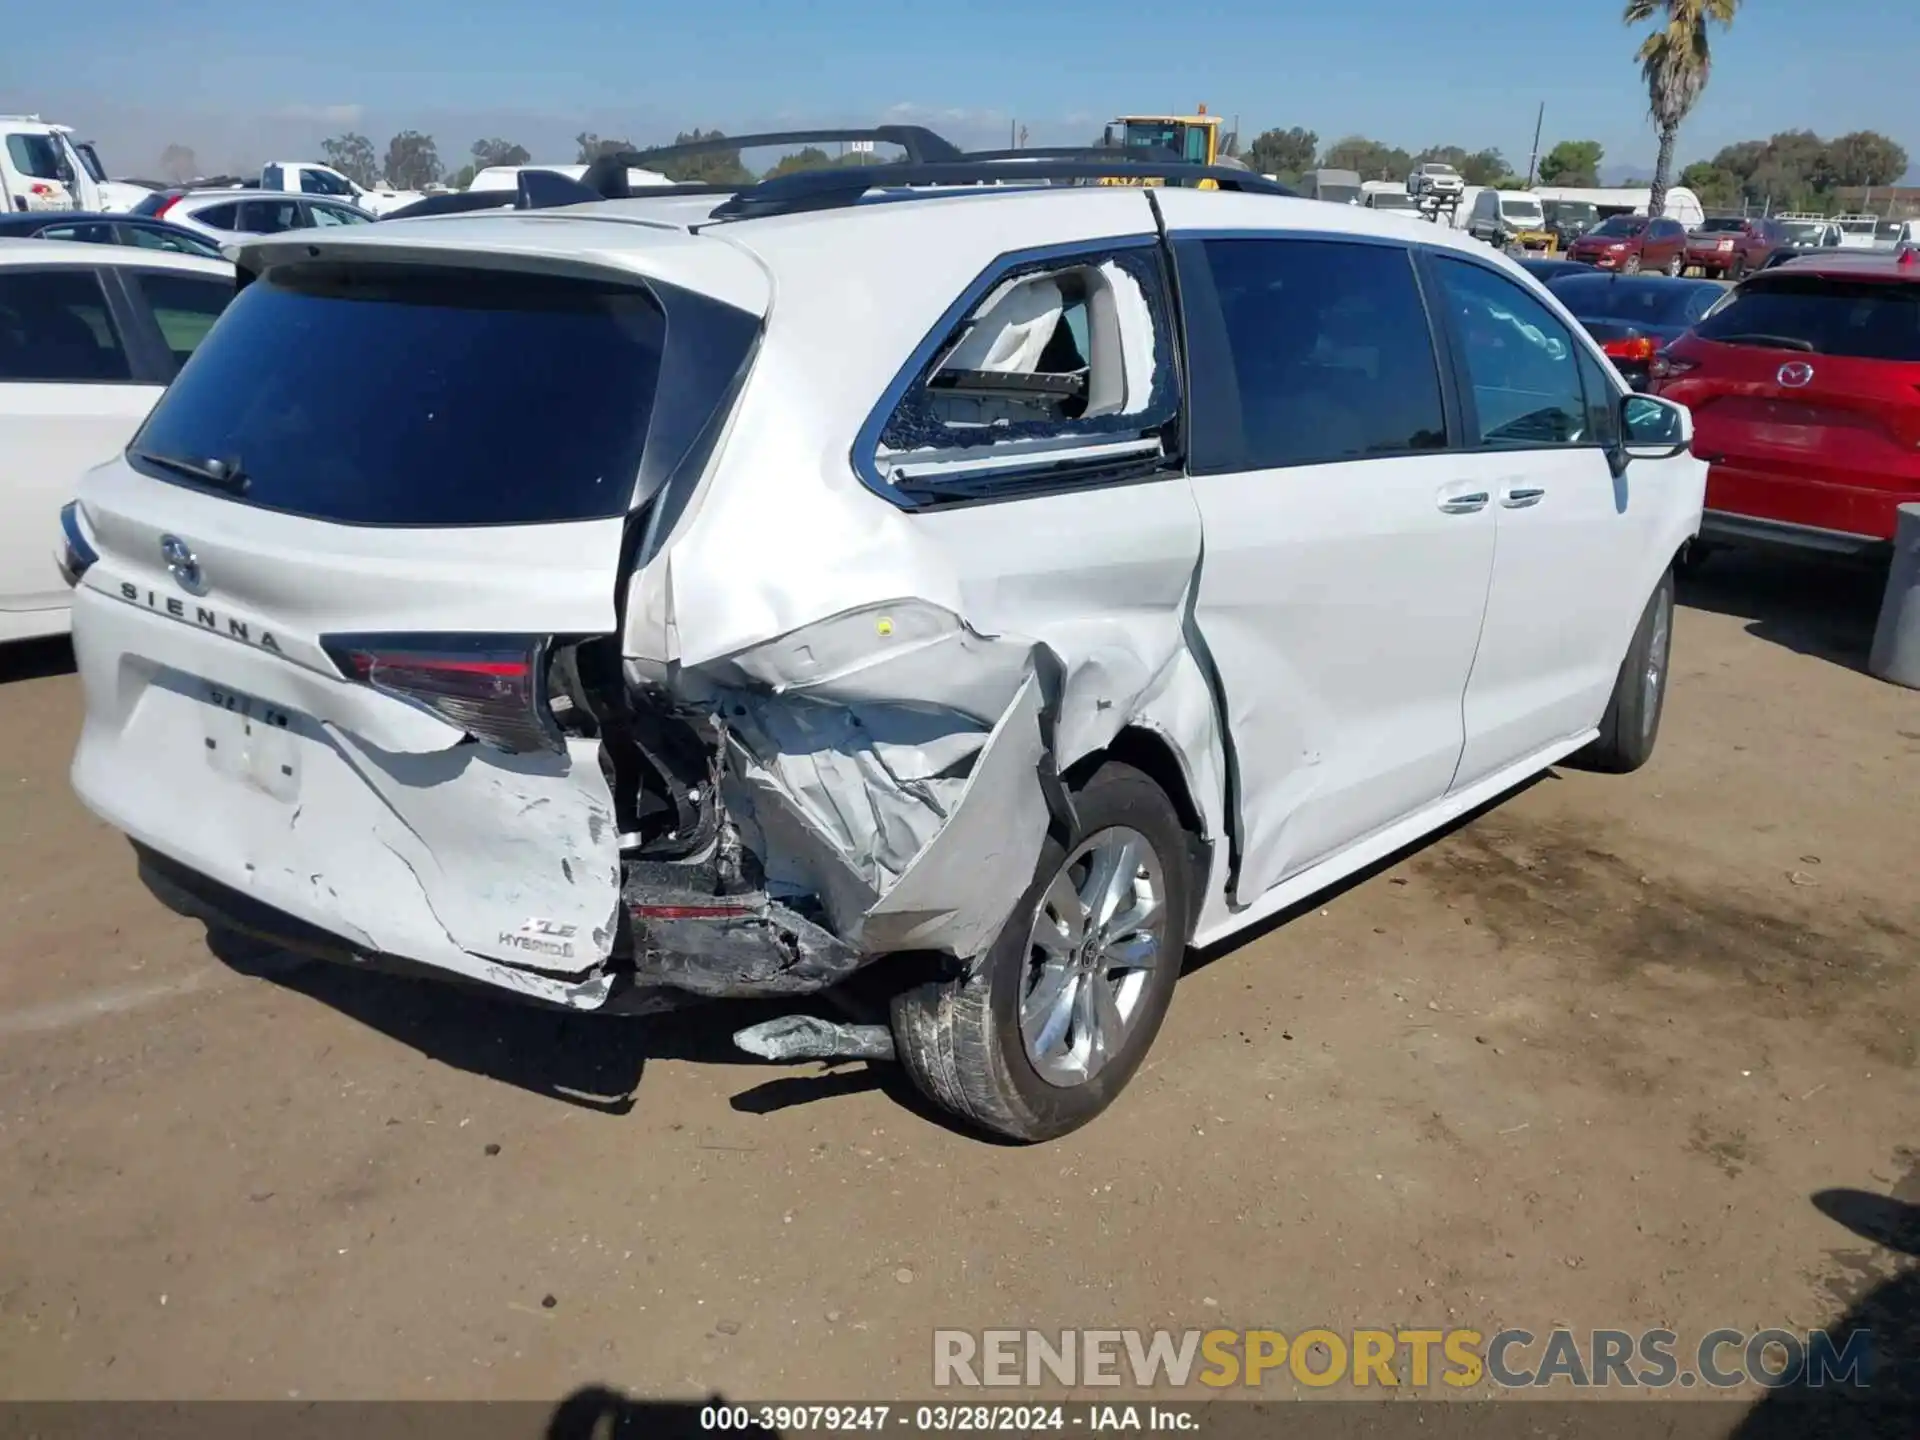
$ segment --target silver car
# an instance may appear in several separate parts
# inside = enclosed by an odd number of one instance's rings
[[[376,217],[341,200],[243,188],[159,192],[138,207],[137,213],[152,215],[221,243],[299,229],[337,227],[369,223]]]

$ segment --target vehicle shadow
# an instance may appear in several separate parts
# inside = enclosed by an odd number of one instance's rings
[[[1728,1440],[1795,1440],[1815,1436],[1828,1440],[1909,1440],[1920,1431],[1920,1262],[1920,1205],[1898,1197],[1898,1191],[1920,1190],[1920,1164],[1892,1197],[1849,1189],[1822,1190],[1811,1202],[1830,1218],[1877,1248],[1869,1252],[1836,1252],[1833,1258],[1847,1270],[1875,1277],[1826,1331],[1838,1355],[1857,1332],[1867,1332],[1872,1342],[1863,1385],[1826,1382],[1811,1373],[1771,1391],[1752,1406]]]
[[[1886,580],[1883,568],[1819,557],[1755,550],[1718,552],[1680,577],[1676,596],[1682,605],[1745,620],[1750,635],[1849,669],[1865,672]]]
[[[714,1001],[654,1015],[575,1014],[529,1005],[459,982],[386,973],[303,956],[235,931],[209,927],[206,942],[211,953],[230,969],[302,994],[443,1064],[580,1108],[618,1116],[633,1111],[648,1062],[671,1060],[761,1068],[773,1076],[731,1097],[736,1113],[767,1116],[787,1108],[879,1089],[910,1110],[946,1125],[952,1121],[928,1104],[895,1065],[845,1061],[806,1068],[801,1064],[758,1061],[733,1045],[732,1034],[745,1026],[807,1008],[832,1016],[832,1007],[785,1001]]]
[[[70,641],[64,636],[15,642],[0,646],[0,685],[74,673],[75,663]]]

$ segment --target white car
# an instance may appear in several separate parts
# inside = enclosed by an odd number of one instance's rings
[[[71,591],[57,566],[52,527],[83,472],[120,452],[163,389],[234,293],[232,265],[168,251],[36,238],[0,240],[0,643],[66,632]]]
[[[740,193],[435,217],[245,243],[239,297],[124,455],[85,477],[71,518],[76,650],[87,713],[71,776],[84,803],[133,839],[154,892],[181,910],[337,959],[424,968],[573,1010],[654,1008],[702,996],[802,996],[863,971],[890,994],[891,1028],[791,1019],[741,1033],[759,1053],[896,1055],[927,1093],[976,1125],[1030,1141],[1065,1133],[1104,1109],[1142,1063],[1190,945],[1215,946],[1570,757],[1624,772],[1649,758],[1667,686],[1673,561],[1701,526],[1705,477],[1684,408],[1629,392],[1575,320],[1510,261],[1440,226],[1285,197],[1249,174],[1219,188],[956,184],[960,166],[787,175]]]
[[[179,190],[156,192],[135,209],[135,213],[154,216],[224,244],[246,238],[295,230],[308,231],[369,224],[376,217],[344,201],[249,188],[230,189]]]
[[[1406,194],[1416,198],[1429,197],[1443,200],[1460,198],[1465,188],[1464,179],[1453,166],[1440,162],[1428,162],[1416,166],[1409,174],[1406,181]]]

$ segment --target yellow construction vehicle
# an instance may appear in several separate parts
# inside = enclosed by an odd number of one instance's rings
[[[1117,118],[1106,127],[1105,142],[1107,146],[1168,152],[1185,162],[1199,165],[1238,164],[1222,155],[1221,117],[1207,113],[1204,103],[1192,115],[1130,115]],[[1158,179],[1132,181],[1115,177],[1100,182],[1113,185],[1139,184],[1158,185],[1164,183]],[[1203,180],[1199,188],[1217,188],[1216,181]]]

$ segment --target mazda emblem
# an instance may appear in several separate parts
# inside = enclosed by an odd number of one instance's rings
[[[177,536],[166,534],[160,538],[161,555],[167,569],[179,585],[189,593],[198,596],[206,594],[207,588],[200,564],[189,546]]]
[[[1785,387],[1800,388],[1809,384],[1814,376],[1814,369],[1809,363],[1798,361],[1793,361],[1782,365],[1777,373],[1778,383]]]

